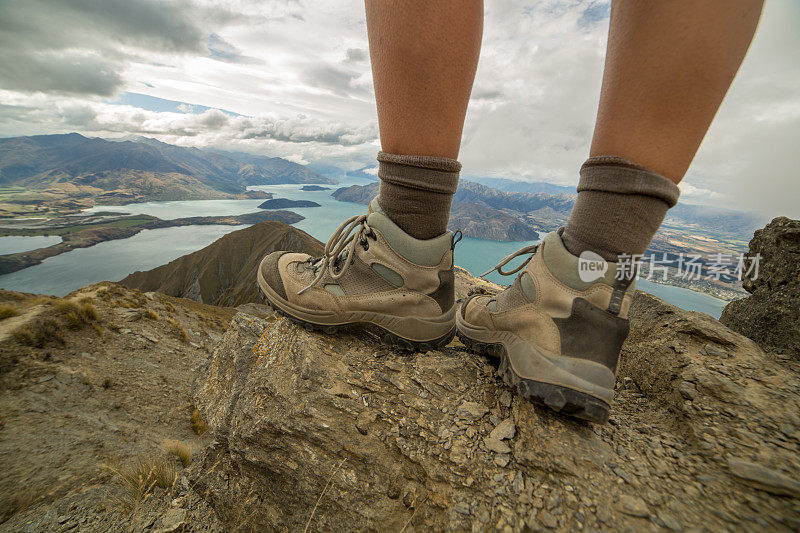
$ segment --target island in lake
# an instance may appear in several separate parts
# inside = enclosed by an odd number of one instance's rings
[[[257,206],[262,209],[282,209],[291,208],[314,207],[321,207],[321,205],[315,202],[306,200],[292,200],[284,198],[277,198],[273,199],[270,199]]]
[[[303,191],[315,191],[330,190],[330,188],[316,185],[305,185],[300,189]]]

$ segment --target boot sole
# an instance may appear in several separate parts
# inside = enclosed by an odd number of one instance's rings
[[[424,329],[445,331],[444,333],[429,339],[410,338],[388,328],[379,322],[404,322],[413,321],[418,324],[423,320],[406,317],[395,317],[368,312],[352,312],[348,314],[357,319],[349,319],[330,315],[318,316],[318,320],[309,320],[310,316],[316,313],[312,310],[294,308],[273,291],[263,278],[259,268],[257,285],[264,301],[268,304],[280,315],[308,330],[329,334],[348,329],[361,329],[373,339],[384,345],[408,352],[424,352],[442,349],[452,341],[456,334],[455,321],[456,305],[438,321],[426,321],[423,325]]]
[[[512,358],[504,341],[488,342],[475,339],[466,334],[460,316],[458,316],[457,336],[469,351],[478,354],[486,354],[500,359],[498,373],[505,383],[523,397],[565,415],[582,420],[603,424],[608,421],[610,406],[609,402],[593,394],[579,389],[587,385],[587,381],[577,376],[572,376],[577,386],[573,387],[565,384],[571,377],[565,376],[563,370],[557,369],[552,377],[543,375],[538,379],[531,379],[520,376],[514,369]],[[598,387],[607,398],[613,397],[613,388]],[[530,357],[542,357],[534,355],[530,349],[526,355]],[[519,341],[516,351],[519,358],[519,346],[523,341]],[[542,374],[548,374],[547,370],[543,370]]]

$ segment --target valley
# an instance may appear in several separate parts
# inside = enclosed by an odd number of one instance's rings
[[[178,147],[143,137],[113,141],[69,134],[0,139],[0,239],[13,235],[16,240],[0,258],[0,275],[14,275],[0,279],[10,287],[44,290],[35,280],[59,266],[58,279],[63,279],[100,250],[84,256],[80,251],[103,245],[104,252],[128,258],[126,247],[105,247],[112,242],[128,243],[134,236],[153,231],[163,249],[131,256],[125,263],[91,265],[79,277],[86,280],[119,279],[144,266],[153,267],[159,252],[167,260],[177,258],[177,249],[193,252],[229,231],[265,220],[281,220],[324,240],[343,219],[363,211],[363,206],[377,194],[379,185],[373,178],[351,178],[334,190],[327,186],[337,181],[284,159],[216,150]],[[641,269],[640,284],[679,303],[720,316],[721,302],[745,295],[737,278],[731,276],[713,279],[713,256],[740,256],[759,220],[750,214],[704,206],[680,205],[671,211],[650,247]],[[564,225],[575,199],[569,188],[545,183],[523,183],[500,179],[462,179],[452,204],[450,228],[465,233],[456,261],[473,270],[487,270],[500,258]],[[700,253],[700,277],[688,278],[681,269],[683,256]],[[705,304],[693,297],[683,298],[671,288],[687,289],[714,296]],[[37,243],[27,237],[57,235],[62,241]],[[169,246],[169,239],[188,239],[177,248]],[[289,208],[295,214],[259,213]],[[70,258],[46,267],[57,256]],[[493,282],[509,282],[490,273]],[[194,251],[185,242],[198,242]],[[15,275],[34,266],[30,273]],[[146,263],[137,258],[148,256]]]

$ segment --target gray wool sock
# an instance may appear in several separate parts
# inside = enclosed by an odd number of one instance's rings
[[[442,157],[389,154],[380,151],[377,158],[379,162],[378,175],[380,179],[379,204],[391,220],[415,239],[431,239],[444,233],[447,229],[452,198],[457,188],[461,164],[456,160]]]
[[[588,159],[581,167],[577,198],[562,236],[565,247],[574,255],[579,255],[585,251],[595,252],[608,261],[617,261],[619,254],[641,254],[645,252],[669,209],[677,203],[680,192],[676,184],[661,175],[620,157],[612,156],[596,156]]]

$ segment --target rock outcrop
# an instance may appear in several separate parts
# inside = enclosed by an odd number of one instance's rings
[[[752,268],[749,276],[744,277],[743,286],[752,296],[734,301],[727,305],[723,311],[720,321],[732,329],[754,340],[765,350],[791,354],[800,359],[800,221],[779,217],[762,229],[756,231],[750,243],[748,256],[752,257],[757,254],[761,257],[758,269]],[[753,265],[749,261],[745,266],[745,271]]]
[[[800,525],[798,484],[800,433],[798,362],[763,353],[754,342],[729,330],[706,315],[684,311],[639,292],[632,308],[632,332],[626,345],[610,425],[590,426],[564,418],[520,399],[496,377],[493,360],[465,352],[457,341],[441,351],[405,356],[354,335],[327,336],[309,332],[281,318],[237,314],[195,386],[194,400],[214,434],[214,441],[186,474],[195,488],[209,502],[223,522],[249,530],[393,531],[452,530],[616,530],[621,529],[796,530]]]

